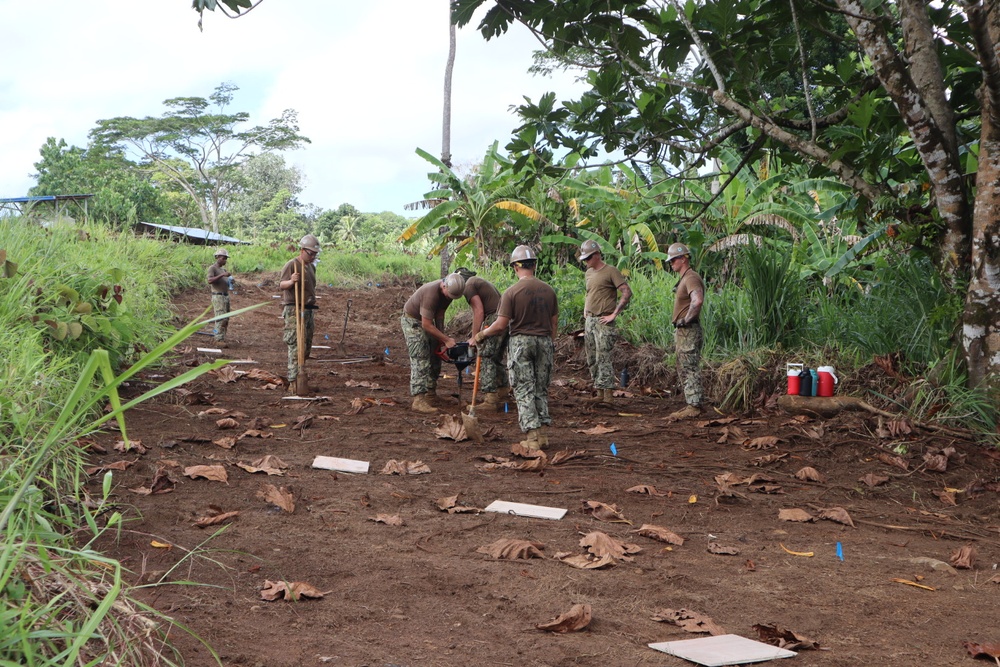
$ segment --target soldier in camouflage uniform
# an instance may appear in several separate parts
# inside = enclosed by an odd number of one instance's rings
[[[230,313],[229,281],[231,274],[225,267],[229,257],[227,250],[220,248],[214,253],[215,261],[207,270],[207,281],[211,289],[211,300],[215,317]],[[220,348],[228,347],[225,341],[229,321],[229,317],[215,321],[214,339]]]
[[[281,300],[284,321],[283,340],[287,347],[287,364],[290,387],[294,387],[294,383],[298,376],[298,346],[296,326],[296,319],[302,317],[304,332],[304,358],[309,358],[315,329],[316,291],[316,270],[315,261],[321,249],[318,239],[312,234],[307,234],[300,240],[300,254],[285,264],[281,272],[278,285],[282,292]],[[301,280],[303,285],[304,297],[302,313],[296,313],[295,293]]]
[[[536,255],[530,247],[522,245],[514,249],[510,262],[519,280],[502,294],[496,322],[474,336],[470,344],[479,345],[493,337],[501,335],[509,326],[508,369],[510,383],[517,403],[519,425],[526,438],[520,443],[527,448],[535,450],[545,447],[549,442],[543,428],[551,424],[547,399],[554,359],[554,340],[558,327],[558,306],[556,294],[550,286],[535,277]]]
[[[617,339],[616,318],[627,306],[632,296],[631,290],[625,278],[617,268],[604,262],[600,246],[595,240],[587,240],[582,243],[578,259],[586,265],[586,299],[584,308],[585,324],[585,346],[588,364],[596,394],[594,401],[611,405],[613,401],[613,392],[616,384],[612,358],[613,349]]]
[[[478,346],[478,354],[482,359],[479,370],[479,389],[482,407],[488,410],[497,410],[508,386],[506,373],[501,366],[503,356],[507,348],[507,336],[504,332],[486,340]],[[473,271],[463,267],[455,270],[466,279],[463,295],[469,304],[473,314],[472,335],[496,321],[501,296],[498,290],[488,281],[480,277]]]
[[[679,380],[682,386],[687,406],[671,414],[669,418],[674,420],[695,417],[702,413],[702,385],[700,371],[700,360],[703,337],[699,321],[700,313],[704,302],[705,288],[702,278],[690,267],[690,253],[687,247],[680,243],[673,243],[668,250],[668,260],[673,271],[681,274],[677,286],[672,318],[675,329],[675,347]]]
[[[454,299],[461,298],[465,285],[465,280],[459,273],[452,273],[444,278],[421,286],[407,301],[400,321],[411,365],[410,380],[410,392],[413,397],[412,410],[423,413],[433,413],[439,411],[431,402],[436,393],[437,380],[440,374],[441,360],[433,351],[441,344],[447,349],[456,346],[456,341],[442,331],[444,324],[444,314]]]

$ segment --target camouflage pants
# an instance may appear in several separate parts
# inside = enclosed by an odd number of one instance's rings
[[[502,359],[507,347],[507,334],[505,330],[502,334],[489,337],[477,346],[478,352],[482,359],[480,370],[479,389],[481,393],[492,393],[507,385],[506,373],[501,372]],[[492,324],[497,318],[496,313],[487,317],[484,322],[484,328]]]
[[[230,298],[228,294],[220,294],[214,293],[210,296],[215,318],[230,312]],[[214,323],[214,339],[219,342],[224,341],[229,322],[229,318],[225,318]]]
[[[614,370],[612,363],[612,354],[617,338],[617,330],[614,324],[602,324],[599,316],[587,316],[585,320],[585,348],[588,365],[595,389],[613,389],[616,385]]]
[[[298,362],[298,351],[296,331],[296,310],[294,305],[285,305],[283,309],[284,328],[283,333],[283,340],[288,347],[288,378],[290,382],[296,379],[299,371]],[[308,309],[303,311],[304,337],[304,359],[310,356],[315,326],[314,310]]]
[[[685,400],[688,405],[700,406],[703,401],[701,376],[699,367],[703,337],[700,325],[694,324],[686,327],[675,329],[674,335],[678,377],[684,393]]]
[[[410,395],[415,395],[435,392],[438,378],[440,374],[442,360],[433,353],[438,345],[437,340],[424,330],[420,321],[403,314],[400,321],[410,361]]]
[[[509,340],[507,365],[510,383],[517,404],[519,426],[523,433],[551,423],[548,407],[548,390],[554,362],[554,344],[549,336],[512,335]]]

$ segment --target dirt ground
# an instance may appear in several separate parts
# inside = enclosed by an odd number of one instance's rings
[[[727,632],[758,639],[754,624],[772,624],[797,634],[819,650],[801,650],[789,665],[974,665],[962,642],[1000,642],[1000,530],[998,457],[972,441],[887,422],[879,429],[874,416],[849,412],[828,420],[795,419],[772,408],[755,415],[725,415],[713,410],[700,420],[670,423],[664,418],[682,405],[669,386],[632,387],[613,409],[585,403],[587,371],[578,354],[559,357],[550,398],[553,420],[548,464],[529,470],[490,466],[486,456],[514,458],[510,446],[520,439],[513,401],[508,413],[478,414],[489,432],[483,445],[436,437],[442,417],[409,411],[408,362],[397,318],[413,285],[375,285],[357,292],[321,287],[315,344],[307,370],[317,402],[283,400],[287,393],[249,375],[210,375],[128,413],[129,435],[149,450],[142,454],[114,451],[118,433],[103,433],[91,458],[95,490],[107,465],[135,461],[116,475],[114,499],[130,520],[115,540],[100,544],[134,573],[142,600],[181,623],[217,652],[223,665],[282,667],[324,664],[379,667],[494,665],[691,665],[646,644],[703,637],[652,617],[683,609],[706,616]],[[231,369],[285,375],[285,355],[273,276],[243,276],[233,302],[233,309],[266,301],[268,305],[232,321],[226,358],[254,360]],[[567,509],[561,521],[484,512],[448,513],[437,502],[454,495],[461,506],[483,508],[498,499]],[[626,545],[609,567],[581,570],[553,556],[586,554],[580,540],[597,530]],[[218,355],[199,353],[213,339],[196,335],[172,367],[148,373],[136,391]],[[499,560],[477,551],[502,539],[533,541],[543,558]],[[325,594],[321,599],[264,601],[265,582],[305,582]],[[590,605],[593,619],[584,630],[558,634],[536,629],[578,605]],[[216,664],[206,646],[176,627],[169,635],[189,666]],[[311,468],[317,455],[371,462],[368,475]],[[207,289],[178,296],[178,322],[194,318],[209,302]],[[458,413],[456,370],[446,365],[437,396]],[[290,513],[257,495],[269,484],[291,491],[295,510]],[[283,477],[241,469],[269,454],[288,465]],[[347,358],[374,356],[374,362],[335,363],[348,299]],[[184,476],[186,467],[221,464],[227,482]],[[381,475],[389,461],[425,463],[427,474]],[[942,564],[967,545],[976,550],[973,568],[953,570]],[[683,544],[669,544],[639,534],[648,523],[683,537]],[[602,520],[585,510],[588,500],[615,506],[622,519]],[[818,520],[792,523],[778,517],[784,509],[803,509]],[[818,518],[835,507],[846,510],[854,526]],[[196,527],[198,519],[238,511],[221,526]],[[822,482],[795,477],[804,466],[817,470]],[[944,449],[945,472],[924,457]],[[560,463],[550,459],[563,450],[579,454]],[[377,516],[398,517],[402,526],[374,521]],[[217,420],[234,418],[236,427],[222,430]],[[472,375],[462,390],[469,401]]]

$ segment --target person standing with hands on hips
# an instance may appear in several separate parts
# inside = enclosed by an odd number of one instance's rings
[[[549,285],[534,276],[537,259],[534,251],[526,245],[519,245],[513,252],[509,261],[519,280],[502,294],[496,322],[476,334],[470,344],[480,345],[494,336],[502,335],[509,327],[508,368],[510,383],[517,403],[519,427],[526,437],[520,444],[530,450],[542,449],[549,443],[543,428],[551,424],[547,397],[554,361],[554,342],[558,329],[558,303],[556,293]]]
[[[211,290],[211,301],[215,318],[230,313],[229,281],[232,274],[225,267],[229,257],[228,250],[219,247],[214,254],[215,262],[208,268],[207,281]],[[220,348],[229,347],[225,341],[229,321],[229,317],[215,321],[214,340]]]
[[[699,319],[705,296],[705,288],[703,280],[691,267],[689,250],[683,243],[674,243],[668,249],[667,257],[672,270],[680,275],[675,291],[675,299],[672,316],[672,322],[675,327],[675,346],[678,376],[684,393],[686,407],[671,414],[668,419],[676,420],[700,416],[702,409],[702,385],[700,373],[700,361],[703,337]]]
[[[404,306],[400,321],[410,361],[410,392],[413,397],[412,410],[423,413],[434,413],[439,410],[430,402],[436,395],[436,387],[441,368],[441,360],[434,352],[439,345],[448,350],[456,345],[456,340],[443,332],[445,312],[454,300],[462,296],[465,286],[465,278],[457,273],[451,273],[443,279],[424,284],[413,293]]]
[[[292,387],[299,373],[296,319],[302,316],[304,331],[304,358],[309,358],[315,329],[316,291],[316,271],[315,262],[321,249],[318,239],[312,234],[306,234],[299,243],[300,254],[287,262],[281,272],[278,286],[282,291],[281,301],[284,321],[283,340],[288,347],[288,380]],[[295,292],[301,282],[304,288],[303,313],[297,313]]]
[[[614,398],[615,376],[612,360],[613,349],[617,338],[616,318],[627,306],[632,296],[632,292],[625,278],[617,268],[604,262],[600,246],[595,240],[587,240],[582,243],[578,259],[586,265],[586,297],[584,309],[585,323],[585,347],[588,365],[596,393],[593,401],[612,405]]]

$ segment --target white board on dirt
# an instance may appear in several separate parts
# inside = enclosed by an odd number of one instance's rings
[[[534,505],[497,500],[493,502],[485,508],[485,511],[508,514],[519,516],[555,520],[561,519],[567,513],[567,509]]]
[[[316,396],[314,397],[291,395],[281,397],[281,400],[302,401],[316,401],[323,402],[331,400],[328,396]]]
[[[316,456],[312,464],[313,468],[337,471],[341,472],[367,474],[369,469],[369,462],[332,457],[324,456]]]
[[[209,348],[197,347],[196,350],[201,353],[220,354],[222,353],[222,349],[214,348]]]
[[[248,359],[244,359],[242,360],[231,360],[227,363],[230,365],[250,365],[258,363],[254,360]]]
[[[776,659],[796,656],[795,652],[743,637],[738,635],[730,634],[693,639],[653,643],[647,644],[650,648],[709,667],[717,667],[769,661]]]

